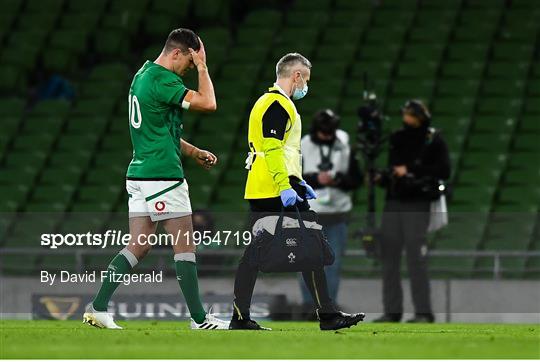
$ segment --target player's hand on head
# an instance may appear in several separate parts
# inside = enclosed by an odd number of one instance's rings
[[[198,68],[200,64],[201,65],[206,65],[206,54],[205,50],[204,45],[201,39],[199,38],[200,45],[200,49],[197,51],[193,50],[195,49],[189,48],[190,55],[191,54],[194,65]]]
[[[200,48],[198,52],[197,52],[202,61],[206,64],[206,52],[204,44],[201,38],[199,36]]]
[[[218,160],[217,156],[210,152],[206,150],[201,150],[199,149],[195,154],[195,159],[198,164],[202,167],[208,170],[217,164]]]

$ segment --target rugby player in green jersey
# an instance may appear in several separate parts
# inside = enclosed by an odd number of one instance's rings
[[[206,53],[201,39],[191,30],[182,28],[171,31],[161,53],[155,61],[147,61],[134,76],[128,95],[129,126],[133,149],[133,158],[127,170],[126,187],[129,198],[129,223],[131,238],[130,244],[116,255],[107,268],[108,273],[93,301],[87,305],[83,318],[85,323],[102,328],[120,329],[107,309],[109,301],[119,284],[113,276],[129,273],[152,247],[145,242],[147,236],[155,233],[158,222],[162,223],[166,232],[172,236],[176,276],[190,312],[192,329],[228,329],[228,323],[217,318],[203,309],[199,293],[195,252],[195,246],[189,236],[192,231],[191,207],[187,184],[181,161],[182,154],[192,157],[202,166],[208,169],[217,162],[216,156],[206,150],[201,150],[182,139],[183,111],[211,112],[217,108],[213,85],[206,64]],[[182,76],[191,68],[196,68],[198,73],[198,91],[190,90],[183,85]]]

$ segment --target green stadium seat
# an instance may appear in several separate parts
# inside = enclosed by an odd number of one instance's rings
[[[525,152],[540,153],[540,134],[517,134],[515,138],[513,146],[513,150],[519,152]]]
[[[155,12],[166,13],[170,14],[175,17],[180,21],[186,17],[188,13],[191,0],[178,0],[171,4],[171,2],[167,0],[152,0],[151,3],[151,10]]]
[[[524,115],[521,119],[518,127],[519,127],[520,132],[525,133],[531,132],[532,133],[540,133],[540,122],[538,122],[538,116],[536,115]]]
[[[67,125],[65,130],[66,134],[82,134],[86,133],[90,130],[95,133],[99,134],[103,131],[107,124],[107,118],[99,116],[80,116],[74,115],[68,117]]]
[[[507,133],[511,133],[515,127],[517,122],[515,120],[498,116],[475,116],[473,124],[473,131],[481,133],[483,132],[492,133],[501,133],[505,134]]]
[[[137,9],[123,9],[105,14],[101,21],[103,28],[107,29],[108,31],[121,33],[132,37],[138,30],[144,14]],[[155,19],[153,15],[148,22],[153,25],[156,20],[159,19],[159,15]],[[162,38],[166,38],[171,29],[170,27],[164,34],[159,34]],[[172,26],[165,20],[163,25]],[[162,17],[160,20],[164,20]]]
[[[493,78],[517,80],[522,79],[526,77],[529,66],[529,62],[500,62],[492,61],[489,65],[487,69],[487,75]]]
[[[414,9],[402,9],[398,11],[388,8],[379,8],[373,12],[371,23],[376,27],[386,27],[390,25],[392,26],[401,27],[404,29],[408,26],[413,19],[415,14]]]
[[[306,11],[315,11],[326,10],[330,8],[332,1],[330,0],[294,0],[289,9],[295,11],[299,10],[302,11],[308,10]]]
[[[488,48],[487,44],[481,43],[450,43],[447,54],[447,59],[450,61],[470,61],[483,62],[487,56],[488,52]]]
[[[43,58],[43,62],[45,67],[48,71],[55,72],[61,72],[65,74],[70,74],[74,72],[76,68],[77,58],[72,52],[64,49],[54,48],[49,48],[44,51]]]
[[[524,205],[531,205],[538,206],[540,203],[540,189],[538,186],[529,188],[524,193],[524,187],[520,186],[510,186],[501,188],[498,200],[501,203],[512,203]]]
[[[47,38],[47,33],[39,30],[40,29],[32,29],[30,30],[26,29],[18,30],[11,32],[8,41],[9,46],[13,47],[18,48],[22,45],[30,45],[41,49],[45,42]]]
[[[26,76],[24,70],[12,65],[3,65],[0,69],[0,78],[2,79],[2,83],[0,85],[0,92],[12,95],[14,91],[18,94],[22,94],[26,85],[27,81]]]
[[[450,33],[451,27],[446,24],[427,24],[423,26],[418,26],[412,29],[409,35],[408,40],[415,43],[427,43],[427,44],[439,42],[446,42],[447,39]]]
[[[25,204],[30,190],[30,186],[23,184],[16,184],[12,185],[0,185],[0,191],[3,196],[2,200],[0,203],[0,212],[14,212]]]
[[[388,39],[394,39],[392,40],[399,43],[404,40],[405,36],[405,28],[400,26],[396,26],[392,27],[385,27],[371,28],[365,37],[364,41],[368,44],[376,44],[380,46],[380,44],[385,42],[387,38]]]
[[[477,186],[484,185],[493,187],[497,185],[501,174],[501,169],[496,169],[482,168],[480,169],[464,170],[460,170],[457,177],[457,183],[458,187],[463,185],[464,186]]]
[[[43,13],[54,14],[52,13],[58,14],[60,11],[64,3],[64,0],[44,0],[40,1],[33,1],[27,2],[25,10],[30,13]]]
[[[526,100],[525,109],[524,111],[527,115],[532,114],[536,114],[536,115],[540,114],[540,97],[536,96],[538,97],[528,97]]]
[[[29,134],[21,134],[16,137],[13,142],[13,146],[12,151],[22,152],[34,149],[38,144],[40,148],[45,150],[49,149],[55,140],[56,135],[49,133],[31,133]]]
[[[58,13],[52,13],[45,12],[43,13],[27,13],[23,16],[19,18],[18,25],[18,29],[26,30],[31,31],[35,31],[40,30],[46,34],[50,32],[53,29],[58,17]]]
[[[290,28],[290,27],[298,29],[305,29],[314,28],[320,30],[320,27],[328,22],[329,16],[327,12],[323,10],[324,11],[288,11],[285,15],[285,21],[287,25],[284,29]],[[301,22],[298,21],[301,19]]]
[[[203,0],[194,2],[194,16],[202,22],[206,24],[227,24],[229,17],[229,2],[222,0]]]
[[[413,62],[419,59],[428,59],[431,61],[435,61],[439,59],[443,53],[444,48],[443,44],[432,43],[424,44],[416,44],[414,43],[409,45],[405,48],[403,56],[403,60],[407,62]]]
[[[98,141],[99,134],[92,133],[88,132],[83,134],[64,134],[58,141],[56,149],[61,152],[70,152],[74,151],[78,149],[82,149],[91,151],[94,150],[95,146]]]
[[[516,152],[511,154],[510,161],[510,166],[514,169],[529,169],[534,168],[538,169],[540,164],[540,155],[536,152]]]
[[[399,54],[400,49],[400,45],[395,43],[386,44],[383,48],[377,44],[363,44],[360,49],[359,54],[359,59],[363,61],[377,61],[392,62]]]
[[[111,63],[99,65],[93,68],[89,76],[88,80],[99,82],[100,81],[106,81],[108,82],[112,80],[121,81],[125,81],[130,78],[130,73],[129,69],[126,64],[118,63]]]
[[[108,0],[97,0],[90,2],[92,3],[87,2],[83,2],[76,0],[68,0],[68,10],[78,13],[100,13],[104,9],[108,2]]]
[[[51,155],[48,165],[48,167],[60,168],[61,167],[70,167],[74,166],[83,167],[87,167],[92,155],[90,150],[78,148],[73,150],[67,151],[57,150],[53,153]]]
[[[490,169],[498,169],[502,167],[507,161],[507,155],[503,152],[499,153],[489,152],[467,152],[462,161],[461,166],[465,169],[479,169],[483,168]]]
[[[0,56],[0,63],[4,65],[14,66],[19,69],[26,71],[32,71],[35,67],[37,63],[40,53],[40,49],[27,44],[19,44],[13,47],[4,47],[4,49]],[[25,57],[20,57],[20,54],[25,54]]]
[[[522,93],[525,86],[525,82],[521,81],[501,80],[498,79],[494,80],[486,80],[483,82],[482,91],[483,94],[489,97],[496,96],[504,96],[510,98]]]
[[[441,73],[442,77],[448,79],[457,79],[461,80],[465,73],[470,80],[475,80],[480,78],[484,69],[483,60],[478,61],[460,61],[448,62],[443,65]]]
[[[404,79],[422,79],[429,80],[434,79],[437,69],[438,64],[434,62],[430,61],[425,61],[423,62],[418,61],[414,62],[401,62],[397,69],[397,77]]]
[[[60,211],[65,210],[74,193],[75,189],[74,185],[62,184],[56,184],[54,185],[38,185],[34,190],[31,201],[27,206],[27,210],[32,211]]]
[[[531,43],[516,43],[509,42],[505,43],[497,43],[493,49],[493,59],[496,61],[521,61],[525,60],[530,59],[533,53],[534,47]]]
[[[534,186],[540,184],[540,168],[536,169],[530,169],[522,170],[524,169],[513,170],[509,170],[505,173],[504,178],[504,184],[506,185],[515,186],[519,185]]]
[[[10,13],[14,13],[18,12],[21,8],[22,3],[23,5],[23,0],[6,0],[2,2],[3,11]]]
[[[64,13],[61,19],[60,24],[60,29],[65,30],[76,31],[80,31],[80,29],[84,29],[90,33],[94,32],[100,19],[100,12],[89,11],[87,12],[81,12],[83,13],[75,12],[72,13],[68,12]]]
[[[45,100],[37,103],[31,111],[33,115],[53,116],[61,118],[65,116],[68,112],[71,106],[70,102],[63,100]]]
[[[446,98],[438,98],[434,100],[434,104],[431,108],[432,114],[450,115],[454,115],[459,117],[471,114],[473,106],[473,101],[471,98],[463,97],[450,97]]]
[[[254,28],[275,28],[276,25],[281,24],[282,19],[282,15],[279,11],[275,10],[267,9],[262,9],[249,12],[244,19],[242,26]]]
[[[106,117],[110,116],[113,112],[114,108],[116,104],[116,100],[108,98],[98,98],[94,99],[84,99],[80,100],[76,103],[74,107],[74,111],[76,114],[88,116],[99,116]]]
[[[114,12],[127,12],[128,14],[135,13],[141,13],[145,12],[148,8],[150,0],[112,0],[110,6],[110,10]]]
[[[95,40],[96,48],[97,52],[105,57],[117,60],[119,56],[120,58],[128,52],[128,47],[129,43],[128,38],[126,34],[120,31],[112,29],[102,29],[97,32]]]
[[[52,135],[54,135],[58,133],[62,127],[64,122],[63,118],[53,116],[29,115],[22,124],[21,132],[29,134],[34,133],[41,133],[45,130]]]
[[[498,117],[511,118],[515,119],[518,115],[520,111],[522,104],[522,100],[519,98],[511,98],[509,99],[501,97],[499,98],[486,98],[488,97],[480,99],[477,106],[478,113],[482,115],[495,115]],[[505,107],[501,107],[501,103],[505,105]]]
[[[6,98],[0,98],[0,115],[2,118],[6,117],[14,117],[19,118],[22,114],[24,110],[26,102],[22,98],[8,97]]]
[[[471,151],[477,151],[484,152],[486,151],[499,152],[503,153],[506,152],[509,146],[511,139],[510,135],[506,134],[486,134],[480,133],[470,135],[467,142],[467,149]]]
[[[82,167],[72,166],[68,167],[59,169],[53,168],[46,168],[41,175],[40,180],[40,184],[45,185],[59,185],[63,184],[72,185],[77,185],[81,177],[83,171]]]
[[[78,31],[71,29],[68,31],[58,31],[52,34],[49,43],[50,46],[56,48],[66,50],[73,54],[80,55],[84,52],[87,46],[87,41],[88,35],[87,31]]]

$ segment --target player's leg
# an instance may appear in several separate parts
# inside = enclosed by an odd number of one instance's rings
[[[206,312],[203,307],[199,291],[196,261],[196,247],[192,237],[193,228],[191,215],[185,215],[185,216],[164,220],[163,225],[167,233],[173,236],[173,245],[175,267],[177,278],[192,318],[191,329],[206,329],[210,330],[217,329],[229,329],[229,323],[221,320]]]
[[[87,306],[83,319],[84,322],[97,327],[104,328],[118,329],[120,327],[115,324],[112,317],[107,311],[109,302],[113,294],[119,285],[120,278],[116,277],[125,274],[130,274],[132,270],[141,259],[147,254],[151,247],[145,242],[148,235],[155,233],[157,224],[151,221],[150,217],[146,216],[129,218],[129,224],[131,239],[130,244],[120,251],[111,261],[107,269],[107,274],[103,280],[100,288],[93,301]]]

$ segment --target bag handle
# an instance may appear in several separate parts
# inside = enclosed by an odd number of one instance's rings
[[[285,211],[284,207],[282,205],[281,209],[276,225],[275,235],[277,236],[281,236],[283,231],[283,223]],[[300,228],[303,232],[307,232],[307,229],[303,220],[301,214],[297,205],[295,205],[295,210]]]

